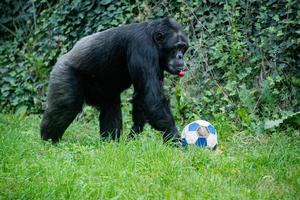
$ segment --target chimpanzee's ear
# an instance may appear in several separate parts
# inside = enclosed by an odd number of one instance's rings
[[[164,41],[165,37],[165,35],[161,32],[155,32],[154,35],[154,40],[156,43],[160,43]]]

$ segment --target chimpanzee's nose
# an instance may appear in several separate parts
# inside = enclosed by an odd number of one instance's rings
[[[177,59],[183,59],[183,55],[182,52],[178,52],[176,56]]]

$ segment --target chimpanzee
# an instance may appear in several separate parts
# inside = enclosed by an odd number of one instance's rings
[[[131,136],[142,131],[146,121],[154,128],[162,132],[164,140],[179,141],[179,134],[174,122],[168,103],[163,93],[163,87],[164,71],[177,75],[183,76],[185,70],[183,56],[188,48],[188,39],[181,27],[174,19],[170,17],[146,22],[126,25],[93,34],[80,39],[71,50],[59,58],[51,72],[47,100],[47,107],[42,118],[40,132],[42,139],[46,140],[51,139],[54,143],[60,140],[65,130],[81,110],[84,102],[100,110],[100,135],[105,138],[110,137],[114,139],[119,138],[122,127],[120,93],[127,89],[133,84],[134,92],[132,103],[133,107],[132,112],[133,124]]]

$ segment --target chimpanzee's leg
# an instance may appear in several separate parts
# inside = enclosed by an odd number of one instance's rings
[[[79,77],[77,76],[75,71],[70,67],[57,63],[54,67],[51,73],[48,91],[47,102],[47,108],[43,115],[41,123],[40,132],[42,139],[46,140],[50,139],[54,142],[58,142],[61,138],[65,130],[74,119],[79,112],[81,111],[83,103],[82,87],[80,83]]]
[[[119,139],[121,133],[122,127],[122,121],[121,104],[120,97],[119,95],[117,96],[109,99],[102,102],[101,101],[100,110],[100,114],[99,118],[100,124],[100,134],[104,139],[110,138],[115,139]]]
[[[137,135],[143,131],[144,126],[146,122],[146,118],[144,112],[142,102],[138,100],[137,95],[138,94],[134,94],[132,104],[132,115],[133,125],[129,136],[130,138],[134,138]]]

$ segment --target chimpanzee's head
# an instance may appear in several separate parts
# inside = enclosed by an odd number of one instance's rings
[[[180,73],[186,69],[183,58],[184,54],[187,50],[189,46],[187,37],[183,31],[182,27],[172,18],[163,18],[160,22],[155,31],[153,36],[155,44],[158,46],[160,57],[160,64],[161,68],[167,71],[172,74],[180,75]]]

